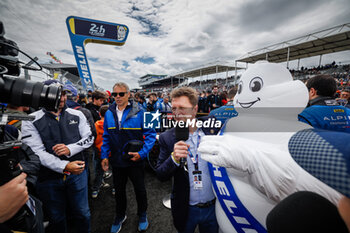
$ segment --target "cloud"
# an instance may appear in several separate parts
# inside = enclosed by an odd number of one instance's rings
[[[130,30],[128,38],[124,46],[115,46],[96,44],[87,44],[86,50],[92,77],[96,84],[106,89],[110,89],[118,81],[125,81],[132,87],[138,87],[138,78],[148,73],[157,74],[176,74],[182,71],[202,66],[214,61],[227,61],[233,65],[235,59],[250,51],[308,34],[317,30],[329,28],[341,24],[349,22],[350,5],[347,0],[313,0],[307,1],[297,0],[293,1],[281,0],[244,0],[226,1],[204,0],[181,0],[177,1],[163,0],[131,0],[109,1],[92,0],[70,1],[36,0],[1,0],[0,5],[0,19],[4,24],[6,31],[5,37],[14,40],[22,50],[33,56],[37,56],[42,63],[52,61],[46,54],[49,50],[64,63],[76,64],[66,26],[66,18],[70,15],[127,25]],[[348,53],[332,54],[332,58],[341,61],[348,60]],[[310,60],[310,64],[318,63],[318,59]],[[308,63],[307,58],[300,63]],[[323,61],[327,61],[326,55]]]
[[[136,56],[135,61],[140,62],[146,64],[151,64],[155,63],[155,61],[154,57],[142,56],[144,57],[137,57]]]
[[[126,72],[130,72],[130,70],[128,70],[129,65],[130,66],[128,62],[127,61],[123,61],[122,65],[123,65],[122,71],[128,73]]]
[[[310,11],[323,5],[328,3],[330,1],[324,0],[310,0],[306,1],[302,0],[296,0],[292,1],[286,0],[267,0],[263,1],[248,1],[240,7],[239,15],[238,19],[242,29],[246,32],[253,33],[264,31],[272,30],[281,26],[284,26],[288,21],[305,12]]]
[[[63,49],[59,51],[62,53],[65,53],[69,55],[73,55],[73,51],[67,49]]]

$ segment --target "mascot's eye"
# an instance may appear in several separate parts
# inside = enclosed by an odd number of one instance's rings
[[[238,85],[238,90],[237,91],[239,95],[242,91],[243,86],[243,82],[241,81]]]
[[[260,77],[257,77],[253,78],[250,82],[250,83],[249,87],[252,92],[255,92],[260,91],[263,85],[263,81]]]

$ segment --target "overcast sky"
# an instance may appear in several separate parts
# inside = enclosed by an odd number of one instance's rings
[[[109,91],[116,81],[125,81],[132,87],[137,87],[138,78],[147,74],[175,74],[179,72],[204,65],[217,60],[229,62],[234,66],[234,60],[250,51],[331,27],[350,22],[350,0],[220,0],[126,0],[108,1],[86,0],[62,0],[58,1],[46,0],[0,0],[0,19],[4,24],[6,32],[5,37],[15,41],[20,48],[32,56],[37,56],[40,63],[46,63],[52,60],[45,52],[51,52],[64,63],[75,64],[72,48],[65,21],[69,15],[128,25],[130,31],[129,36],[124,46],[119,47],[110,45],[88,44],[86,49],[92,76],[95,83]],[[350,63],[350,51],[323,56],[324,64],[333,60]],[[302,59],[300,65],[317,65],[319,58]],[[296,66],[295,62],[290,65]],[[35,76],[41,75],[31,73]]]

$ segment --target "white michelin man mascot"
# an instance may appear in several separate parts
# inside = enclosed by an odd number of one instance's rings
[[[263,61],[250,66],[243,74],[240,81],[237,94],[234,99],[234,104],[239,116],[229,120],[224,127],[222,136],[208,136],[204,137],[199,147],[202,158],[210,162],[209,166],[213,187],[217,197],[216,206],[216,214],[221,232],[266,232],[266,216],[275,205],[289,195],[295,192],[304,190],[316,192],[336,204],[341,197],[339,193],[314,177],[301,168],[292,158],[288,150],[288,141],[297,131],[309,128],[306,124],[299,122],[297,116],[306,106],[308,101],[308,91],[305,85],[300,81],[294,81],[290,73],[284,66]]]

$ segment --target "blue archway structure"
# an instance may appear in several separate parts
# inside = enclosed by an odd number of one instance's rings
[[[88,43],[96,43],[103,44],[120,46],[124,45],[129,33],[129,28],[125,25],[101,21],[84,18],[73,16],[69,16],[66,20],[67,27],[70,37],[74,54],[76,60],[77,66],[81,80],[82,85],[85,90],[94,90],[94,86],[89,67],[85,49],[85,45]]]

